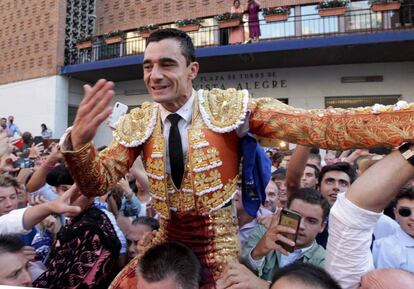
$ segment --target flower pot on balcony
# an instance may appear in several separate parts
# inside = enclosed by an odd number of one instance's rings
[[[76,46],[78,49],[82,49],[91,48],[92,46],[92,41],[86,41],[84,42],[80,42],[76,44]]]
[[[113,36],[109,37],[105,39],[105,43],[109,45],[112,44],[120,43],[122,41],[122,37],[120,36]]]
[[[373,3],[371,6],[372,11],[375,12],[387,11],[394,10],[399,10],[401,5],[401,3],[397,1],[393,2],[385,3]]]
[[[186,25],[178,27],[178,29],[183,30],[181,31],[187,32],[198,31],[200,27],[200,24],[189,24],[191,25]]]
[[[148,38],[151,32],[149,31],[142,31],[144,32],[139,32],[139,35],[144,38]]]
[[[272,15],[268,15],[264,16],[265,19],[267,23],[281,21],[286,21],[288,19],[289,15],[287,14],[270,14]]]
[[[219,21],[218,20],[218,24],[219,28],[223,29],[224,28],[236,27],[240,25],[240,19],[231,19],[233,20]]]
[[[333,16],[337,16],[344,15],[347,9],[347,7],[336,7],[332,8],[323,8],[319,9],[319,15],[322,17]]]

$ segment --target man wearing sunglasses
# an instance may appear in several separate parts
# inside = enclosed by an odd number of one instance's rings
[[[413,186],[408,188],[402,188],[396,197],[396,204],[394,211],[397,220],[400,226],[394,234],[375,241],[373,248],[374,263],[376,268],[395,268],[402,269],[407,271],[414,272],[414,190]]]

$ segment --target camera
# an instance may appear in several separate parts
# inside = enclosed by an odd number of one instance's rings
[[[33,159],[27,158],[21,158],[14,162],[14,167],[17,168],[30,168],[34,167],[35,164]]]

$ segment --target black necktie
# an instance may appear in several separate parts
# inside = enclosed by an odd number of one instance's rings
[[[169,115],[167,117],[171,124],[169,135],[169,142],[168,140],[169,148],[169,153],[171,173],[172,179],[176,187],[179,189],[181,185],[182,180],[184,171],[183,154],[181,138],[180,133],[178,127],[178,123],[181,118],[181,116],[175,113]]]

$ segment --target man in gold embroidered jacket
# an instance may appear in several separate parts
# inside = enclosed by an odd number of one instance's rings
[[[192,81],[197,75],[200,65],[195,61],[194,48],[190,38],[183,32],[173,29],[158,30],[150,36],[144,56],[144,81],[154,102],[143,104],[126,115],[118,122],[112,145],[98,154],[91,142],[99,125],[109,116],[112,109],[108,106],[114,94],[112,81],[100,80],[92,87],[85,85],[85,96],[80,105],[72,130],[65,139],[62,149],[66,162],[82,193],[87,196],[103,195],[126,173],[138,155],[142,153],[151,188],[152,203],[161,217],[161,228],[153,243],[167,241],[178,241],[192,248],[203,266],[201,288],[215,288],[215,283],[227,262],[236,260],[239,250],[236,226],[232,221],[231,208],[227,205],[236,191],[240,158],[239,149],[239,139],[247,130],[261,137],[284,140],[293,143],[337,150],[383,146],[394,147],[405,141],[414,141],[414,106],[405,104],[401,107],[380,107],[377,111],[367,108],[344,110],[338,109],[306,111],[288,106],[272,98],[251,99],[247,91],[226,90],[196,91],[192,90]],[[168,137],[169,121],[166,116],[174,112],[181,116],[181,135],[184,151],[184,173],[180,188],[176,187],[170,176],[171,168],[168,157]],[[136,259],[116,278],[111,288],[125,288],[134,284]]]

